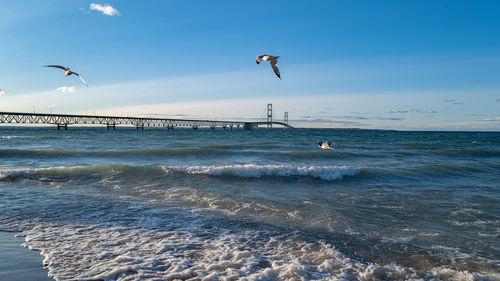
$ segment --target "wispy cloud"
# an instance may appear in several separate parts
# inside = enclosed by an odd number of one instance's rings
[[[293,119],[289,120],[290,122],[303,123],[315,123],[332,124],[344,126],[356,125],[357,126],[366,126],[366,124],[363,124],[359,122],[353,121],[340,121],[323,118],[307,118],[305,119]]]
[[[5,93],[1,88],[0,91],[0,96],[4,95]]]
[[[470,82],[475,83],[479,83],[481,81],[479,80],[473,80]]]
[[[392,117],[386,118],[388,117],[377,117],[377,120],[381,120],[394,121],[401,121],[406,119],[404,118]]]
[[[385,112],[390,113],[408,113],[408,110],[388,110]]]
[[[448,102],[454,105],[463,105],[463,102],[460,102],[455,99],[445,99],[445,102]]]
[[[500,122],[500,116],[498,116],[494,118],[490,118],[490,117],[478,120],[475,121],[482,122]]]
[[[120,12],[114,8],[110,5],[106,4],[102,5],[101,4],[91,3],[90,6],[90,10],[95,10],[101,12],[102,12],[103,15],[111,16],[120,15]]]
[[[343,119],[360,120],[365,120],[369,119],[367,117],[357,116],[343,115],[345,116],[331,116],[331,118]]]
[[[425,111],[427,112],[425,113],[436,113],[438,112],[430,109],[429,109]]]
[[[68,93],[72,93],[76,92],[76,87],[68,87],[65,86],[57,88],[57,91],[62,92]]]
[[[85,9],[87,8],[80,7],[79,9],[82,13],[89,14],[91,13]]]

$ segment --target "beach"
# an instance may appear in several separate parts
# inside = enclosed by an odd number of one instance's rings
[[[500,280],[500,206],[500,134],[485,132],[407,132],[372,130],[260,130],[256,131],[202,130],[156,130],[69,128],[66,132],[50,128],[24,128],[2,127],[0,134],[0,232],[2,243],[2,280],[43,280],[48,275],[57,280],[241,280]],[[318,149],[318,141],[331,141],[335,151]],[[20,264],[30,269],[29,279],[20,274]],[[21,247],[22,242],[37,252]],[[19,261],[26,254],[30,262]],[[26,239],[13,238],[16,232]]]

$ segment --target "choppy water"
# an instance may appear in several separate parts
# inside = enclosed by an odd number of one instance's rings
[[[273,280],[500,280],[500,133],[460,133],[327,130],[263,131],[195,131],[70,129],[66,132],[49,129],[17,129],[0,127],[0,230],[21,231],[26,237],[26,246],[42,252],[50,276],[57,280],[170,280],[176,278],[198,280]],[[325,140],[336,142],[337,151],[324,151],[316,149],[316,142]]]

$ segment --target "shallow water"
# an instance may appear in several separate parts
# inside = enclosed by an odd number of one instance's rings
[[[47,281],[52,280],[47,277],[47,272],[42,267],[41,261],[43,259],[37,251],[29,251],[28,249],[21,247],[24,241],[23,239],[16,237],[16,233],[8,232],[0,232],[0,280],[17,281]]]
[[[127,130],[71,129],[67,130],[0,128],[0,230],[22,231],[30,248],[41,250],[50,276],[57,280],[151,280],[221,278],[231,279],[354,280],[500,280],[500,133],[358,131],[346,130],[243,131]],[[316,147],[317,141],[333,141],[337,151],[323,151]]]

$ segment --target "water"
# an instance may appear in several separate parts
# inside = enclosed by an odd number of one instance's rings
[[[346,130],[242,131],[134,130],[70,129],[66,132],[49,129],[21,129],[0,127],[0,230],[19,231],[24,235],[27,247],[41,251],[49,276],[57,280],[170,280],[174,279],[211,280],[339,280],[500,280],[500,133],[357,131]],[[334,153],[316,148],[317,141],[333,140],[337,149]]]

